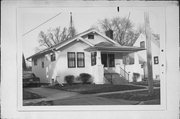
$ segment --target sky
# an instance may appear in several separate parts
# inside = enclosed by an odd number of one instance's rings
[[[72,16],[74,25],[77,30],[78,33],[82,32],[88,29],[93,25],[97,25],[99,20],[101,20],[105,18],[111,18],[119,16],[120,17],[128,17],[128,16],[130,12],[130,16],[129,19],[134,23],[134,27],[137,28],[139,25],[144,23],[144,12],[148,9],[144,7],[120,7],[118,13],[116,7],[78,7],[60,8],[56,7],[58,8],[21,8],[18,12],[20,23],[19,25],[21,30],[20,34],[22,39],[22,51],[24,54],[25,58],[29,57],[35,53],[35,48],[39,46],[38,39],[38,35],[40,31],[42,31],[46,32],[50,28],[55,28],[59,26],[62,28],[64,27],[68,27],[70,23],[70,12],[72,12]],[[164,19],[163,13],[164,13],[163,9],[158,7],[154,7],[152,8],[148,8],[149,15],[150,21],[150,26],[152,30],[153,33],[160,34],[161,37],[161,35],[162,27]],[[27,33],[29,30],[33,29],[49,19],[53,17],[59,13],[61,14],[57,16],[34,30],[28,33]],[[26,33],[28,34],[22,36]]]

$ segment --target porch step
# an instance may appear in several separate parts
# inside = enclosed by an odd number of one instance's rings
[[[126,79],[119,74],[117,73],[105,73],[104,75],[105,79],[105,83],[110,84],[127,84],[128,82]]]

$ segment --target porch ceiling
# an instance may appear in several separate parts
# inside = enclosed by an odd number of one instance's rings
[[[143,50],[146,50],[143,48],[138,47],[126,46],[105,46],[107,47],[99,46],[95,46],[87,48],[86,47],[85,51],[90,51],[88,52],[96,51],[111,52],[121,52],[128,53],[135,52]]]

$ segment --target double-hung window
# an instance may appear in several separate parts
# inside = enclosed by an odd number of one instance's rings
[[[72,68],[76,67],[76,61],[75,56],[75,52],[68,52],[68,68]]]
[[[96,52],[92,52],[91,55],[91,64],[92,66],[96,65],[96,57],[97,53]]]
[[[84,57],[84,53],[82,52],[77,52],[77,67],[84,67],[85,65]]]
[[[76,52],[78,53],[72,52],[68,52],[67,56],[68,62],[68,68],[75,68],[76,66],[76,61],[77,63],[77,67],[85,67],[85,57],[84,52]],[[77,61],[76,59],[77,57]]]

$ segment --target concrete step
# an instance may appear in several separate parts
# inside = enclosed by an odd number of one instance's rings
[[[114,84],[127,84],[128,82],[126,79],[119,74],[117,73],[105,73],[104,75],[105,79],[105,83],[110,84],[111,84],[111,82]]]

